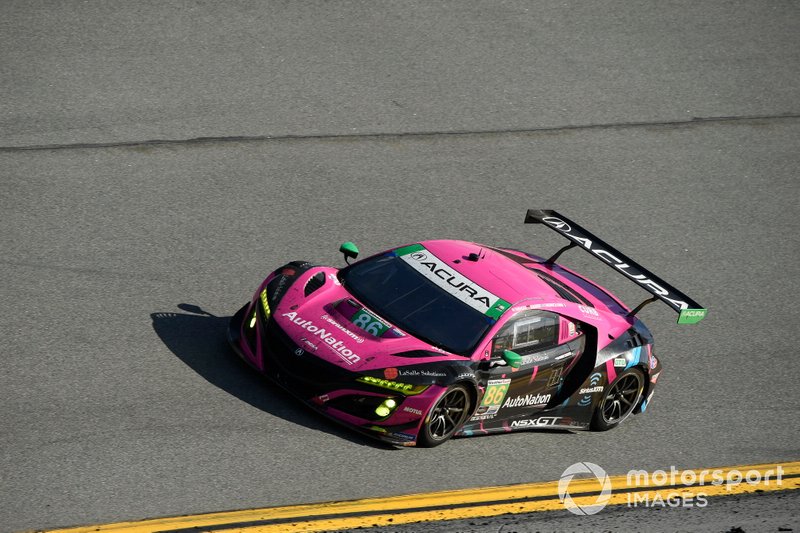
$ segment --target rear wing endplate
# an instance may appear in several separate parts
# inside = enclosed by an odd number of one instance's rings
[[[545,262],[552,263],[563,252],[573,247],[578,246],[634,281],[641,287],[652,294],[653,298],[647,300],[631,311],[629,315],[634,315],[645,305],[657,299],[661,300],[679,313],[678,324],[692,324],[700,322],[707,315],[707,310],[695,301],[674,287],[573,221],[553,210],[537,210],[529,209],[526,214],[525,223],[539,223],[549,227],[569,240],[570,244],[557,252]]]

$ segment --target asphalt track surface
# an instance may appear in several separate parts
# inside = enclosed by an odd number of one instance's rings
[[[0,342],[0,529],[4,531],[555,479],[572,463],[591,460],[613,475],[632,469],[690,468],[797,460],[800,364],[797,360],[800,186],[800,7],[797,2],[426,2],[52,3],[4,1],[0,18]],[[673,311],[657,303],[642,310],[666,369],[651,409],[611,433],[528,433],[453,441],[437,449],[390,449],[338,428],[307,411],[240,365],[224,345],[224,324],[271,269],[292,258],[341,265],[338,244],[353,239],[365,254],[425,238],[461,238],[540,252],[563,244],[550,231],[521,224],[526,208],[558,208],[710,308],[708,319],[696,327],[676,326]],[[648,295],[585,254],[570,252],[563,262],[601,281],[633,305]]]

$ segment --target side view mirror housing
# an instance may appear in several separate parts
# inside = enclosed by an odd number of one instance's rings
[[[357,246],[353,242],[348,241],[341,245],[339,251],[344,254],[345,261],[349,264],[349,259],[355,259],[359,255],[359,251]]]
[[[503,350],[503,358],[506,363],[513,368],[519,368],[521,365],[522,356],[510,350]]]

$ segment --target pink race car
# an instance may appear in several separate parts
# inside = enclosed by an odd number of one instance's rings
[[[572,241],[548,259],[513,250],[454,240],[434,240],[405,245],[364,259],[341,269],[292,261],[267,276],[250,301],[235,314],[229,325],[229,342],[244,361],[322,414],[362,432],[395,445],[436,447],[454,436],[468,436],[540,428],[608,430],[635,413],[646,411],[663,368],[653,352],[653,336],[635,314],[646,304],[659,299],[680,313],[678,323],[698,323],[707,313],[699,304],[564,216],[549,210],[528,210],[525,223],[542,223]],[[562,252],[578,246],[611,266],[654,295],[632,310],[602,287],[555,262]],[[340,247],[347,261],[359,253],[351,242]]]

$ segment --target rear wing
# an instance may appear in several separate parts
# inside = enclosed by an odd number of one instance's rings
[[[570,244],[557,252],[545,261],[552,264],[560,254],[573,247],[578,246],[634,281],[654,297],[645,301],[630,312],[629,315],[634,315],[646,305],[658,299],[664,302],[679,313],[678,324],[694,324],[700,322],[707,315],[707,310],[695,301],[674,287],[573,221],[553,210],[535,210],[531,209],[526,212],[525,223],[539,223],[549,227],[569,240]]]

